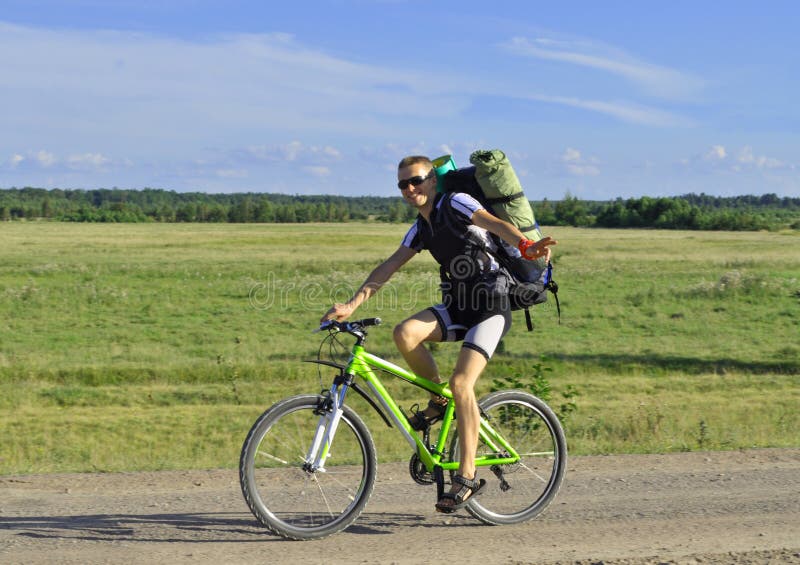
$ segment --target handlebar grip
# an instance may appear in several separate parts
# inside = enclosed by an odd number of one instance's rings
[[[368,318],[351,322],[341,322],[334,320],[328,320],[320,324],[319,328],[318,328],[312,332],[314,333],[325,330],[333,327],[340,331],[350,333],[369,326],[376,326],[381,324],[382,320],[377,317],[373,318]]]

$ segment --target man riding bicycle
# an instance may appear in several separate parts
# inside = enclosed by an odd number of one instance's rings
[[[402,266],[423,249],[428,249],[440,265],[443,284],[443,302],[412,315],[394,328],[394,341],[413,373],[437,382],[441,381],[437,365],[424,342],[464,341],[449,383],[454,399],[461,461],[450,492],[444,494],[436,504],[437,511],[449,513],[462,507],[484,487],[485,480],[477,480],[474,462],[477,449],[480,416],[473,387],[511,323],[510,304],[505,292],[510,281],[490,252],[497,243],[488,234],[497,235],[512,253],[519,253],[531,260],[543,257],[549,261],[554,240],[548,237],[536,242],[529,240],[514,226],[492,215],[471,196],[461,193],[437,193],[434,167],[429,157],[409,155],[398,164],[398,185],[405,201],[418,211],[419,215],[394,253],[374,269],[349,301],[332,306],[321,319],[342,321],[350,317],[361,304],[377,292]],[[424,429],[442,418],[447,400],[434,396],[424,411],[417,412],[409,421],[414,429]]]

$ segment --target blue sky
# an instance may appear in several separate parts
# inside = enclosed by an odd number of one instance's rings
[[[91,188],[161,188],[180,191],[395,195],[395,163],[406,154],[453,155],[458,164],[467,165],[471,150],[500,147],[509,155],[531,199],[560,199],[567,193],[589,200],[696,193],[723,195],[774,193],[800,197],[800,41],[797,34],[800,2],[658,2],[464,2],[404,0],[349,0],[306,2],[171,0],[70,1],[3,0],[0,16],[0,187]]]

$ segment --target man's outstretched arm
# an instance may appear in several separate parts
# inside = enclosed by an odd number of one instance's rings
[[[321,323],[327,320],[343,321],[350,317],[359,306],[377,292],[393,275],[399,269],[414,256],[418,253],[409,247],[400,246],[391,256],[374,269],[348,302],[334,304],[321,319]]]
[[[543,256],[549,262],[552,253],[550,247],[552,245],[557,245],[556,241],[549,237],[545,237],[537,242],[526,246],[519,244],[529,241],[527,237],[517,228],[511,224],[496,217],[484,209],[473,212],[472,219],[473,224],[490,232],[496,235],[514,247],[518,247],[527,259],[536,259]]]

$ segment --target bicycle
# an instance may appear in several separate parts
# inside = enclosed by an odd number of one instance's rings
[[[356,412],[344,402],[349,390],[359,393],[390,427],[396,427],[414,451],[408,466],[412,479],[422,485],[437,484],[437,499],[445,490],[445,471],[452,477],[459,465],[458,437],[454,427],[454,403],[447,383],[439,384],[419,376],[365,351],[368,327],[380,324],[379,317],[350,322],[326,321],[316,331],[329,331],[320,348],[343,333],[356,337],[346,364],[318,357],[310,362],[333,369],[337,373],[330,388],[318,394],[298,395],[277,402],[256,420],[243,444],[240,460],[240,480],[243,497],[259,522],[276,534],[289,539],[306,540],[322,538],[345,529],[359,517],[371,495],[376,478],[377,456],[371,433]],[[479,400],[481,418],[476,466],[490,469],[489,483],[478,496],[471,497],[464,509],[477,519],[489,525],[514,524],[535,518],[550,504],[562,484],[566,467],[567,451],[564,433],[555,413],[535,395],[519,390],[492,392]],[[376,372],[383,372],[449,400],[434,443],[430,443],[430,428],[420,432],[413,431],[404,413],[382,383]],[[371,396],[360,383],[367,383]]]

